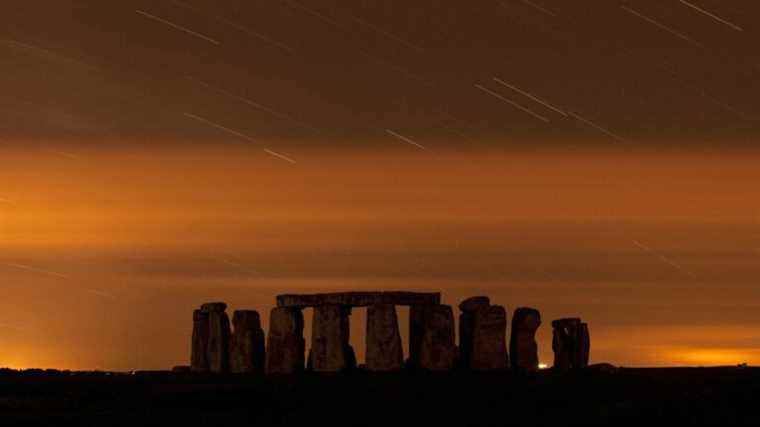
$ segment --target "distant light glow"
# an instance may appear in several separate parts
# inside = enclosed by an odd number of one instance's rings
[[[688,365],[712,366],[719,365],[735,365],[743,363],[747,363],[748,360],[752,360],[753,356],[757,354],[757,350],[739,349],[717,349],[701,348],[699,349],[692,349],[681,351],[676,351],[671,357],[675,360],[682,361],[683,364]]]
[[[548,365],[544,363],[539,363],[538,366],[539,369],[547,369],[548,367]]]

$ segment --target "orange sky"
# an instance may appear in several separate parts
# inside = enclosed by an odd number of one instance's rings
[[[0,281],[0,365],[98,369],[165,368],[188,361],[191,311],[204,301],[225,300],[234,308],[269,309],[277,292],[387,289],[441,290],[448,304],[483,292],[512,312],[519,304],[539,307],[546,321],[540,332],[542,362],[551,362],[549,320],[579,314],[591,325],[593,360],[629,365],[760,364],[760,287],[760,226],[758,125],[760,68],[757,0],[670,2],[643,0],[632,2],[546,0],[477,2],[388,0],[372,2],[328,0],[262,2],[205,0],[108,2],[100,0],[6,0],[0,19]],[[355,310],[353,339],[361,360],[364,310]]]
[[[225,143],[186,147],[130,148],[128,141],[111,149],[47,150],[44,141],[0,146],[0,278],[4,284],[0,307],[0,366],[90,369],[158,369],[188,363],[192,308],[209,300],[224,300],[234,309],[247,308],[268,312],[277,293],[388,289],[440,290],[450,305],[470,295],[487,294],[511,312],[522,304],[540,309],[545,320],[539,335],[541,361],[551,363],[550,319],[579,314],[591,324],[593,361],[629,365],[760,364],[760,288],[756,285],[760,272],[760,202],[757,197],[760,151],[658,151],[654,149],[478,151],[392,149],[355,151],[304,149],[290,153],[298,163],[283,162],[260,151]],[[354,310],[352,338],[362,360],[364,310]]]

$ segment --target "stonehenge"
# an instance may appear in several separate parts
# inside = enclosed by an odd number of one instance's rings
[[[440,303],[440,293],[428,293],[406,292],[396,291],[398,292],[353,292],[331,293],[299,295],[290,294],[280,295],[276,297],[278,307],[296,307],[300,308],[313,307],[324,305],[338,305],[352,307],[362,307],[377,304],[388,304],[408,306],[423,305],[431,305]]]
[[[251,310],[239,310],[234,312],[233,317],[233,332],[230,343],[230,371],[233,373],[258,373],[264,371],[265,355],[265,338],[258,312]]]
[[[590,337],[587,323],[582,322],[580,326],[579,338],[580,342],[579,359],[579,366],[584,368],[589,366],[590,348]]]
[[[229,371],[230,322],[226,313],[226,304],[218,302],[203,304],[199,310],[195,310],[193,316],[193,331],[191,365],[191,370],[195,372],[202,372],[225,373]]]
[[[373,304],[368,307],[366,329],[366,349],[365,356],[367,369],[371,371],[395,371],[403,368],[403,351],[395,306],[391,304]]]
[[[473,335],[472,352],[470,356],[470,369],[475,370],[502,370],[507,369],[509,365],[506,341],[507,319],[506,310],[503,306],[497,305],[492,305],[478,310],[475,314],[473,326]]]
[[[304,364],[305,341],[303,336],[304,324],[303,314],[299,308],[275,307],[270,312],[269,334],[267,338],[265,371],[269,374],[291,374],[303,371]]]
[[[419,319],[422,330],[418,334],[420,341],[418,350],[420,354],[415,358],[418,362],[417,368],[432,371],[447,371],[452,369],[458,360],[458,351],[455,341],[454,318],[451,306],[438,304],[425,306],[420,309]]]
[[[536,333],[541,324],[540,312],[533,308],[522,307],[515,310],[511,323],[511,335],[507,346],[507,310],[502,305],[493,305],[487,296],[469,297],[459,304],[459,346],[457,346],[455,321],[452,306],[441,304],[441,293],[391,292],[347,292],[299,295],[289,294],[276,296],[277,306],[270,310],[268,335],[262,328],[259,313],[252,310],[238,310],[233,313],[232,329],[226,313],[226,304],[218,302],[204,304],[193,312],[190,372],[253,374],[294,374],[308,370],[319,373],[333,373],[351,370],[357,367],[356,356],[350,342],[350,317],[353,307],[367,307],[365,363],[361,369],[376,372],[389,372],[410,369],[437,372],[449,371],[455,368],[472,371],[496,371],[510,369],[521,372],[536,372],[539,366]],[[590,350],[589,326],[578,318],[562,318],[552,322],[552,345],[555,371],[565,371],[588,366]],[[398,305],[409,306],[409,354],[405,364],[397,310]],[[303,311],[306,307],[313,310],[310,353],[305,357],[306,349]]]
[[[466,367],[470,367],[470,356],[472,352],[473,344],[474,313],[479,309],[490,305],[490,300],[488,297],[480,296],[466,299],[459,304],[460,313],[459,320],[460,365]]]
[[[209,369],[209,365],[207,352],[209,333],[209,314],[200,309],[193,311],[193,326],[192,339],[191,362],[191,370],[194,372],[207,372]]]
[[[521,307],[516,309],[513,315],[511,327],[510,347],[509,350],[512,369],[527,372],[534,372],[538,370],[538,364],[539,364],[537,343],[535,339],[535,335],[538,328],[541,324],[541,319],[539,311],[533,308]]]
[[[420,351],[422,346],[425,328],[424,306],[411,306],[409,312],[409,355],[407,363],[409,367],[415,368],[419,367],[419,361]]]
[[[503,370],[508,368],[508,356],[506,344],[507,314],[504,307],[497,305],[490,305],[489,297],[482,296],[465,299],[459,306],[461,312],[459,325],[460,337],[460,366],[474,370]]]
[[[588,366],[590,346],[590,338],[587,324],[582,322],[580,318],[565,318],[552,321],[553,333],[552,347],[554,352],[554,368],[561,371],[583,368]]]
[[[337,372],[351,369],[355,367],[355,358],[353,350],[349,343],[350,336],[349,319],[351,308],[346,306],[336,305],[321,305],[314,308],[312,327],[312,336],[311,349],[309,357],[309,367],[316,372]]]

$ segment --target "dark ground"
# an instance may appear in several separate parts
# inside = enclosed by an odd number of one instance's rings
[[[672,368],[668,369],[622,369],[615,372],[588,371],[560,374],[545,371],[533,376],[519,376],[508,373],[490,374],[451,373],[438,375],[417,373],[375,374],[362,373],[322,376],[307,374],[296,377],[197,376],[188,374],[140,373],[134,375],[94,373],[84,374],[0,372],[0,426],[27,425],[71,425],[116,426],[174,425],[189,426],[343,425],[424,426],[518,425],[639,424],[662,420],[673,424],[760,424],[760,368]]]

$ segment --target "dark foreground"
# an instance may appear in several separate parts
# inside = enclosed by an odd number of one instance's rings
[[[290,378],[269,378],[238,376],[198,376],[186,374],[148,373],[129,375],[36,373],[23,375],[10,372],[0,373],[0,425],[174,426],[208,426],[327,425],[425,426],[632,424],[650,423],[660,420],[681,424],[760,424],[760,368],[691,368],[687,369],[622,369],[615,372],[589,371],[559,375],[546,370],[532,377],[508,374],[419,374],[406,373],[375,375],[360,373],[328,376],[306,375]]]

